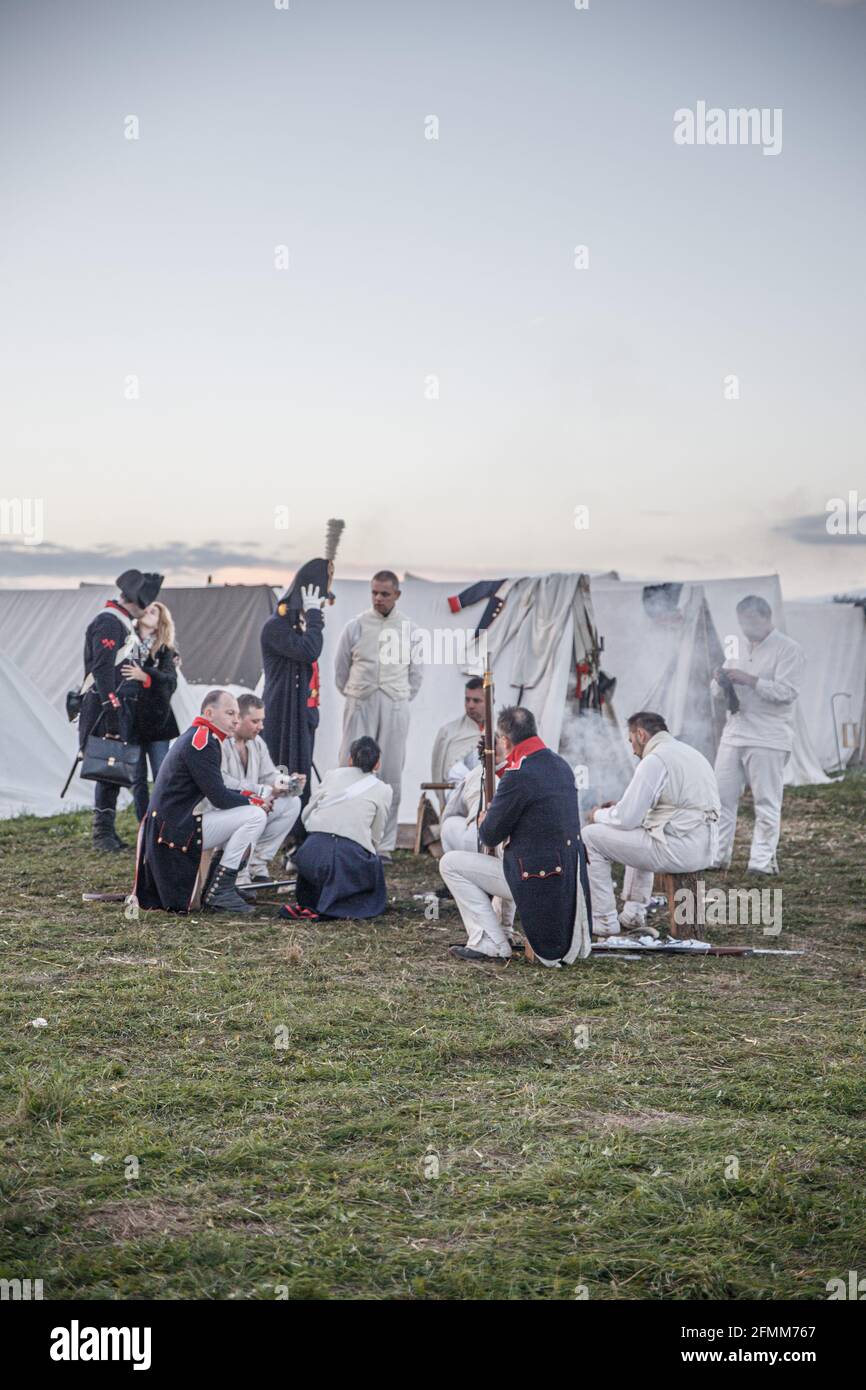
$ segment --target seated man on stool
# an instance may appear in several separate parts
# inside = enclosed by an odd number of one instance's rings
[[[582,838],[588,854],[594,934],[603,938],[619,934],[622,926],[632,929],[645,925],[654,872],[689,873],[712,866],[718,851],[719,792],[713,768],[700,752],[671,735],[662,716],[652,712],[638,712],[628,719],[628,736],[633,752],[640,760],[629,785],[618,803],[591,810]],[[623,914],[617,916],[611,873],[613,861],[626,865]]]
[[[209,692],[193,725],[176,739],[159,770],[147,813],[139,829],[134,895],[141,907],[188,913],[195,889],[202,851],[222,847],[223,854],[217,871],[202,900],[202,909],[248,915],[253,909],[237,892],[235,885],[241,860],[263,833],[267,820],[267,805],[251,790],[228,789],[222,778],[220,750],[223,741],[236,731],[239,711],[234,696],[223,689]]]
[[[457,903],[467,932],[467,945],[450,947],[456,957],[473,962],[509,958],[512,947],[507,931],[494,910],[491,899],[499,896],[504,908],[511,902],[517,905],[524,933],[540,965],[559,966],[589,955],[591,921],[574,773],[565,760],[547,748],[538,736],[533,712],[519,706],[502,709],[497,720],[497,746],[504,760],[496,793],[488,809],[479,818],[479,839],[489,847],[504,844],[503,858],[458,850],[446,853],[440,861],[440,874]]]
[[[279,785],[281,775],[274,764],[261,733],[265,720],[264,701],[253,693],[244,693],[238,699],[239,722],[234,734],[225,739],[221,748],[221,769],[225,785],[236,790],[249,789],[271,805],[265,829],[252,847],[249,859],[239,872],[237,882],[238,888],[269,881],[267,867],[296,822],[301,809],[301,795],[289,795]],[[298,773],[301,793],[307,777]]]

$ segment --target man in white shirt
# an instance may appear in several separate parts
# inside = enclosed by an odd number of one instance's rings
[[[645,925],[654,872],[692,872],[713,866],[718,850],[719,793],[713,768],[700,752],[670,735],[663,717],[653,712],[638,712],[628,719],[628,736],[633,752],[640,760],[628,787],[618,803],[591,811],[581,834],[587,852],[594,935],[606,937],[618,934],[622,925],[632,929]],[[611,872],[613,861],[626,866],[623,892],[624,912],[617,915]]]
[[[270,809],[263,831],[252,846],[250,858],[238,875],[237,887],[268,881],[268,865],[293,827],[300,813],[301,799],[299,795],[290,795],[275,785],[281,778],[261,734],[265,718],[265,708],[262,699],[251,693],[244,693],[238,699],[239,722],[233,736],[226,738],[221,747],[221,768],[224,783],[230,788],[251,791],[266,801]],[[307,780],[301,773],[299,779],[302,783]]]
[[[400,596],[399,582],[394,572],[383,570],[374,575],[371,585],[372,607],[349,622],[342,632],[335,659],[335,684],[345,699],[340,764],[348,766],[352,742],[365,735],[374,739],[381,750],[380,779],[392,788],[392,799],[379,856],[388,861],[396,845],[401,786],[409,723],[409,705],[422,685],[423,669],[419,657],[417,632],[410,620],[395,607]]]
[[[464,691],[464,714],[457,719],[451,720],[440,728],[435,739],[431,761],[431,779],[434,783],[450,780],[451,770],[455,763],[462,762],[476,750],[484,725],[484,705],[483,682],[481,677],[473,676],[466,683]],[[439,792],[440,804],[444,804],[446,796]]]
[[[763,874],[778,874],[776,855],[780,832],[784,770],[793,746],[795,704],[803,681],[805,658],[800,644],[774,628],[771,607],[762,597],[749,595],[737,605],[738,620],[749,645],[745,660],[728,660],[722,669],[729,700],[732,686],[738,708],[729,712],[718,750],[715,767],[721,798],[718,868],[730,867],[736,826],[739,799],[746,785],[752,789],[755,816],[748,871]],[[720,690],[717,674],[713,689]]]

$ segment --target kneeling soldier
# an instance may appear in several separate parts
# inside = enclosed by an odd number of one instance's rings
[[[267,824],[267,803],[251,791],[227,788],[221,772],[221,743],[239,727],[238,703],[229,692],[214,690],[204,698],[202,713],[188,730],[176,740],[160,768],[148,812],[140,827],[134,893],[141,907],[184,913],[189,910],[203,850],[223,848],[220,865],[201,903],[205,910],[250,914],[252,908],[239,894],[234,884],[244,855],[256,844]],[[215,809],[203,810],[200,803],[206,799]]]

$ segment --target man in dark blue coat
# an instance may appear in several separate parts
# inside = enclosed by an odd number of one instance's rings
[[[262,735],[274,763],[291,774],[304,774],[306,781],[302,798],[302,810],[309,798],[315,733],[318,723],[318,660],[324,641],[323,608],[329,597],[328,587],[333,574],[333,562],[317,558],[302,566],[290,587],[282,597],[274,614],[266,620],[261,634],[264,686],[265,723]],[[295,827],[296,838],[304,838],[300,817]]]
[[[202,909],[247,915],[253,910],[235,889],[238,870],[247,850],[255,844],[267,823],[268,804],[251,790],[227,788],[221,772],[221,744],[238,726],[238,705],[231,693],[215,689],[204,698],[201,715],[194,720],[192,726],[175,741],[160,768],[147,812],[139,831],[135,884],[132,892],[141,907],[183,913],[188,912],[203,850],[221,848],[221,861],[202,899]],[[208,801],[213,809],[204,810],[199,803]]]
[[[523,931],[539,963],[549,966],[569,964],[590,954],[591,917],[585,855],[580,835],[578,803],[573,771],[565,760],[547,748],[538,736],[533,713],[519,706],[501,710],[497,722],[497,749],[505,761],[499,770],[499,784],[491,804],[479,818],[479,839],[482,846],[504,846],[503,857],[452,850],[440,859],[440,871],[459,908],[467,934],[467,945],[451,947],[452,954],[466,960],[508,959],[512,944],[490,899],[497,897],[515,902]]]
[[[121,668],[136,657],[139,643],[134,624],[160,592],[163,576],[130,568],[117,578],[119,597],[109,601],[86,628],[84,652],[85,678],[79,723],[79,744],[83,751],[90,733],[132,741],[136,700],[140,689],[138,681],[124,679]],[[94,796],[93,844],[95,848],[110,852],[128,848],[115,831],[115,817],[119,788],[117,784],[96,782]]]

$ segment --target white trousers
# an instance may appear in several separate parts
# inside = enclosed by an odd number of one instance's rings
[[[716,855],[715,827],[703,826],[688,835],[667,836],[663,844],[643,828],[627,829],[593,823],[583,827],[581,833],[588,857],[588,869],[594,922],[612,925],[616,918],[616,906],[611,873],[612,862],[626,865],[622,900],[647,905],[651,897],[654,872],[692,872],[710,867]]]
[[[755,816],[749,863],[750,868],[766,871],[776,869],[776,852],[780,835],[784,769],[790,755],[785,751],[756,746],[738,747],[722,742],[718,750],[715,767],[721,801],[719,844],[719,863],[721,867],[728,867],[732,857],[739,801],[746,784],[752,789]]]
[[[380,852],[392,852],[396,845],[402,776],[405,759],[409,720],[409,700],[393,700],[382,691],[378,690],[365,699],[346,697],[343,718],[343,735],[339,758],[340,765],[348,766],[351,742],[365,734],[375,739],[381,750],[381,765],[378,775],[380,779],[392,788],[393,797],[379,848]]]
[[[222,867],[237,869],[246,850],[256,842],[264,830],[267,817],[266,813],[261,807],[251,804],[226,810],[209,810],[202,815],[202,848],[206,850],[223,848]]]
[[[253,845],[250,858],[241,876],[242,881],[247,881],[254,876],[266,872],[269,862],[277,852],[296,821],[300,812],[301,802],[300,797],[279,797],[273,801],[273,808],[267,816],[265,825],[260,835]]]
[[[440,823],[440,841],[445,852],[461,850],[474,853],[478,853],[478,834],[476,825],[468,826],[462,816],[456,815],[448,817]]]
[[[502,860],[496,856],[457,850],[445,854],[439,862],[440,873],[457,904],[467,933],[467,945],[472,949],[489,956],[500,958],[510,958],[511,948],[508,933],[495,910],[491,899],[498,897],[501,901],[504,916],[509,923],[513,920],[514,904],[504,873]]]

